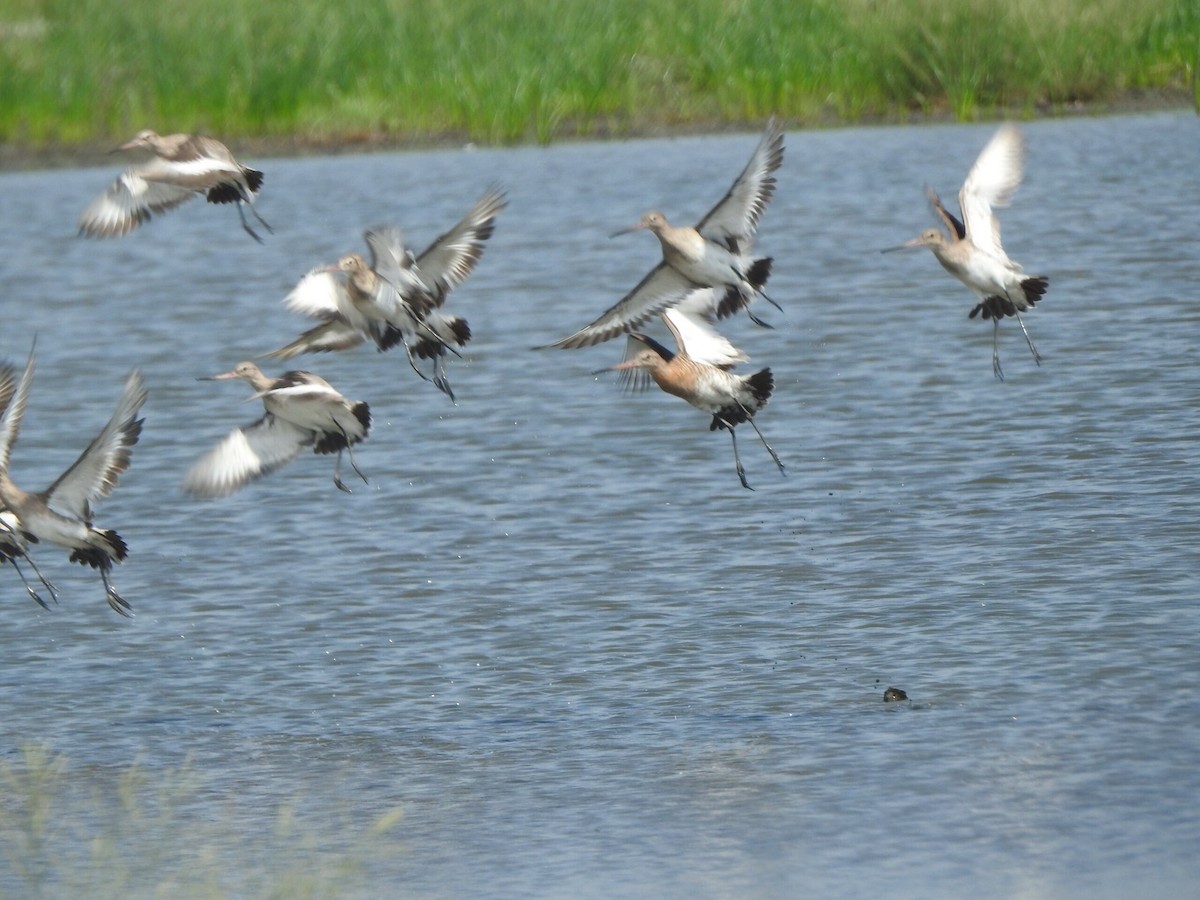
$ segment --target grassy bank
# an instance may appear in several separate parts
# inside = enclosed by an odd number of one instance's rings
[[[425,141],[451,137],[495,144],[752,120],[774,112],[797,123],[940,115],[967,119],[1004,113],[1029,114],[1118,101],[1140,91],[1182,100],[1194,98],[1200,14],[1196,0],[734,0],[508,0],[284,0],[272,4],[239,0],[0,0],[0,140],[30,147],[109,141],[151,124],[163,130],[202,130],[226,136]]]

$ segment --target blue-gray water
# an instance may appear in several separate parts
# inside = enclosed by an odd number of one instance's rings
[[[1045,358],[1037,369],[1013,320],[1001,327],[1005,383],[991,376],[991,326],[966,319],[973,299],[926,253],[879,255],[933,223],[921,191],[927,181],[951,199],[994,125],[793,131],[758,246],[775,257],[767,331],[739,317],[722,330],[776,376],[776,394],[757,420],[788,466],[781,478],[749,428],[738,430],[753,494],[737,484],[727,435],[707,431],[708,416],[659,391],[629,397],[590,372],[620,359],[620,342],[574,352],[529,350],[581,327],[632,287],[659,255],[651,236],[606,237],[651,207],[694,222],[722,195],[753,149],[757,134],[533,148],[266,160],[261,210],[277,229],[261,247],[241,232],[232,209],[195,202],[116,242],[77,240],[73,220],[120,168],[1,175],[0,354],[20,364],[36,334],[39,370],[11,470],[19,485],[44,487],[68,465],[109,415],[127,370],[142,367],[151,391],[132,467],[95,518],[125,535],[132,553],[113,575],[137,616],[123,621],[107,608],[98,577],[45,546],[34,555],[63,594],[50,613],[33,605],[10,568],[1,572],[0,746],[7,772],[0,891],[151,893],[196,869],[231,895],[255,896],[312,871],[319,892],[430,897],[1054,897],[1193,896],[1200,873],[1199,477],[1194,453],[1198,402],[1197,118],[1172,113],[1028,123],[1027,179],[1002,218],[1006,249],[1052,288],[1026,321]],[[365,350],[297,360],[374,409],[375,429],[355,457],[371,480],[348,497],[332,488],[332,459],[309,455],[225,501],[193,502],[178,490],[188,464],[232,428],[261,414],[244,384],[196,381],[288,341],[308,325],[279,302],[309,267],[360,247],[364,227],[394,221],[420,248],[459,217],[493,180],[511,197],[477,272],[450,300],[475,331],[465,359],[449,363],[458,406],[412,375],[401,354]],[[30,744],[66,756],[46,845],[25,851],[19,775]],[[132,773],[154,794],[191,786],[157,824],[119,799]],[[906,689],[910,703],[883,703],[888,685]]]

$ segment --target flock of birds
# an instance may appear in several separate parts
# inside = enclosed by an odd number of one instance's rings
[[[716,330],[717,322],[744,309],[753,322],[768,327],[751,308],[759,297],[778,307],[764,292],[773,260],[753,255],[752,245],[783,160],[783,130],[772,119],[747,164],[723,198],[694,227],[672,226],[661,212],[652,211],[618,234],[647,229],[659,239],[663,259],[629,293],[584,328],[541,348],[583,348],[626,335],[625,358],[604,370],[620,371],[624,385],[640,390],[652,382],[711,416],[710,429],[729,431],[739,483],[751,490],[737,446],[736,426],[749,423],[782,475],[786,467],[754,421],[775,389],[771,369],[737,375],[733,367],[749,358]],[[445,366],[472,337],[466,319],[443,311],[446,297],[473,272],[507,202],[503,190],[490,187],[463,218],[418,255],[410,251],[397,227],[380,227],[365,232],[368,256],[353,252],[307,273],[285,299],[286,308],[317,321],[295,340],[265,355],[283,361],[305,353],[340,351],[371,341],[381,352],[402,344],[412,369],[454,401]],[[139,371],[129,374],[111,419],[67,471],[41,493],[22,490],[9,477],[9,461],[28,401],[36,361],[33,348],[23,370],[0,362],[0,561],[12,564],[32,600],[47,608],[41,592],[26,576],[21,564],[29,564],[41,589],[56,601],[59,593],[31,559],[30,545],[44,541],[70,550],[70,560],[99,570],[110,608],[127,617],[131,609],[110,581],[111,567],[129,552],[118,532],[93,525],[92,507],[110,493],[129,464],[144,421],[138,416],[148,393]],[[274,379],[248,360],[211,380],[242,379],[250,385],[266,412],[255,424],[236,429],[192,466],[182,482],[185,492],[204,499],[225,496],[290,462],[309,446],[316,454],[336,454],[333,482],[339,490],[350,492],[340,475],[343,452],[358,477],[368,481],[354,460],[353,447],[367,438],[372,421],[368,403],[349,399],[311,371],[289,371]],[[961,220],[948,211],[932,188],[926,191],[945,232],[934,227],[892,250],[927,247],[978,299],[969,316],[993,321],[993,371],[1002,380],[997,330],[1002,317],[1016,317],[1036,363],[1041,359],[1021,316],[1046,292],[1047,278],[1027,275],[1003,252],[995,208],[1007,205],[1021,180],[1024,148],[1019,129],[1005,123],[982,150],[959,193]],[[159,135],[147,129],[120,148],[151,150],[153,157],[124,171],[79,217],[80,235],[102,238],[124,236],[153,217],[201,194],[211,203],[236,205],[244,231],[261,243],[244,210],[269,232],[273,231],[254,205],[264,174],[239,162],[221,142],[202,135]],[[677,348],[672,350],[639,329],[656,317],[664,323]]]

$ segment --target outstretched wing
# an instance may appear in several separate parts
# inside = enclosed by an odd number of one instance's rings
[[[967,177],[960,192],[959,199],[967,234],[972,243],[984,252],[1002,259],[1007,258],[1001,246],[999,222],[993,208],[1007,206],[1021,181],[1024,149],[1021,133],[1015,125],[1006,122],[997,132],[980,154]]]
[[[229,495],[253,480],[263,477],[293,460],[304,446],[312,440],[312,433],[267,413],[261,420],[247,427],[236,429],[195,463],[184,478],[183,489],[191,495],[204,498],[215,498]]]
[[[80,215],[78,226],[80,235],[99,238],[115,237],[127,234],[146,221],[154,214],[173,208],[195,196],[192,190],[164,182],[150,181],[143,177],[140,167],[134,167],[121,174],[104,193],[95,199]]]
[[[340,318],[333,318],[306,331],[289,344],[263,355],[267,358],[287,360],[304,353],[338,351],[351,348],[364,342],[366,335]]]
[[[696,286],[673,268],[661,262],[629,293],[590,324],[567,337],[538,349],[549,348],[571,349],[589,346],[606,341],[634,329],[654,315],[682,301]]]
[[[755,233],[760,219],[775,190],[776,180],[772,174],[780,167],[783,157],[783,131],[773,117],[747,165],[721,200],[698,224],[697,229],[704,237],[724,245],[735,252],[746,252]]]
[[[47,503],[52,507],[86,520],[91,518],[91,505],[111,493],[120,476],[129,466],[131,459],[131,449],[140,436],[143,420],[137,417],[147,397],[147,390],[141,373],[135,369],[127,378],[116,408],[106,425],[70,468],[59,477],[47,490]]]
[[[431,290],[435,303],[440,306],[448,293],[464,281],[471,273],[483,254],[486,241],[493,235],[495,218],[508,205],[504,192],[493,186],[479,199],[466,216],[433,242],[416,260],[416,267],[424,283]]]
[[[7,389],[9,396],[0,419],[0,471],[7,471],[12,447],[16,441],[27,403],[35,367],[34,348],[31,349],[25,369],[15,387]],[[11,386],[14,371],[12,367],[6,364],[4,379]]]

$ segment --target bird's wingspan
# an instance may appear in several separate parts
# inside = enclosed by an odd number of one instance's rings
[[[999,129],[980,154],[969,173],[961,189],[959,199],[967,234],[972,243],[981,250],[999,258],[1007,258],[1001,246],[999,222],[993,208],[1007,206],[1021,181],[1024,149],[1021,133],[1015,125],[1007,123]]]
[[[592,345],[606,341],[635,328],[653,316],[682,301],[696,286],[675,270],[661,262],[629,293],[594,321],[570,336],[545,346],[549,348],[573,349]]]
[[[141,373],[135,369],[127,378],[116,408],[106,425],[75,462],[47,490],[47,503],[52,507],[89,521],[91,504],[110,494],[121,474],[129,467],[132,449],[140,434],[143,420],[137,417],[147,397],[147,390]]]
[[[696,227],[704,237],[727,246],[734,251],[745,252],[751,239],[755,233],[760,219],[774,193],[776,181],[772,174],[780,167],[783,157],[783,132],[776,120],[772,117],[763,136],[745,168],[734,182],[729,191]]]
[[[465,216],[448,231],[437,238],[416,260],[416,266],[424,282],[432,291],[436,305],[441,305],[447,294],[467,278],[483,255],[485,243],[493,234],[495,218],[507,205],[506,195],[498,187],[492,187],[482,196]]]
[[[182,488],[191,495],[206,498],[215,498],[229,495],[251,481],[264,476],[290,462],[313,438],[312,433],[269,414],[253,425],[236,429],[196,462],[185,476]]]

